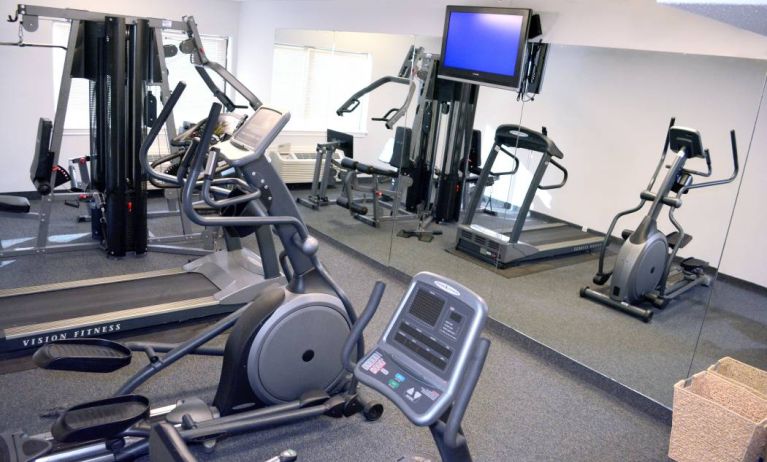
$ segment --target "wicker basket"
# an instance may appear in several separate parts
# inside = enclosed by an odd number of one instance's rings
[[[686,380],[678,382],[674,387],[672,431],[669,448],[669,457],[677,462],[733,462],[737,461],[755,462],[764,455],[765,445],[767,441],[767,400],[745,387],[711,372],[703,371]]]
[[[762,395],[763,398],[767,399],[767,371],[764,371],[729,357],[726,357],[721,359],[707,369],[727,379],[740,384],[748,388],[753,392]]]

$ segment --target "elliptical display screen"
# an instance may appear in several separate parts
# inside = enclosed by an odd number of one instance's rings
[[[445,301],[423,289],[419,289],[415,296],[414,300],[410,309],[411,314],[433,327],[436,323],[440,316],[444,307]]]
[[[526,9],[448,6],[446,16],[442,47],[442,63],[439,76],[443,78],[502,87],[514,88],[519,85],[525,43],[527,39],[530,10]]]
[[[283,114],[267,108],[261,108],[252,115],[233,135],[232,142],[242,148],[255,151],[261,148],[261,144],[264,140],[271,132],[280,120]]]

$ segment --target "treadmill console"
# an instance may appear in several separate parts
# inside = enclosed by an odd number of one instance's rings
[[[421,426],[430,425],[438,420],[454,400],[469,362],[469,357],[478,342],[487,316],[488,308],[484,300],[472,291],[446,278],[431,273],[423,272],[415,276],[395,314],[378,343],[356,366],[355,375],[361,382],[373,388],[394,402],[413,423]]]

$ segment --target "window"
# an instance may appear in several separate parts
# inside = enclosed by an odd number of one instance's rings
[[[174,115],[179,126],[183,121],[196,122],[206,117],[209,113],[211,104],[217,100],[213,95],[190,62],[190,55],[184,54],[179,51],[174,57],[165,58],[169,73],[168,78],[171,92],[179,81],[185,81],[187,85],[186,90],[174,109]],[[201,35],[203,46],[208,59],[219,64],[228,69],[228,38],[217,36]],[[163,31],[163,44],[168,45],[174,45],[178,47],[181,42],[187,38],[185,33],[170,31]],[[210,77],[220,90],[226,91],[224,79],[214,72],[209,72]],[[159,96],[159,87],[155,95]]]
[[[190,62],[190,56],[179,52],[173,57],[166,58],[171,91],[180,80],[187,82],[187,88],[174,110],[177,125],[186,120],[195,122],[207,116],[211,104],[215,99]],[[70,132],[89,129],[89,81],[85,79],[72,79],[72,83],[64,129]],[[224,37],[202,35],[201,37],[208,59],[227,67],[228,38]],[[65,54],[59,50],[53,49],[53,79],[54,101],[57,101]],[[53,23],[52,32],[53,43],[66,46],[71,25],[67,22],[57,21]],[[162,31],[164,45],[178,45],[187,38],[185,33],[172,31]],[[224,80],[215,73],[210,73],[212,80],[224,91]],[[160,86],[150,87],[160,103]],[[158,140],[165,138],[161,135]]]
[[[286,128],[297,131],[325,131],[332,123],[333,128],[349,132],[365,132],[367,117],[367,98],[363,98],[358,109],[342,118],[335,115],[335,110],[352,94],[370,83],[372,70],[371,54],[322,49],[310,47],[275,44],[274,51],[271,104],[277,107],[284,108],[291,112],[291,121]]]

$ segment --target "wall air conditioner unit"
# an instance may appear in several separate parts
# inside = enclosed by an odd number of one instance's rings
[[[269,154],[272,164],[282,179],[286,184],[307,183],[312,183],[317,155],[316,146],[293,146],[289,143],[278,145],[277,150],[270,150]],[[335,152],[332,157],[340,162],[342,156],[341,152]]]

